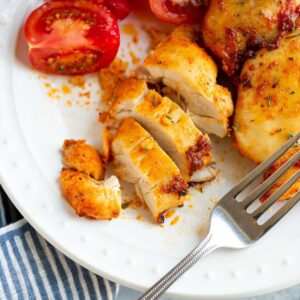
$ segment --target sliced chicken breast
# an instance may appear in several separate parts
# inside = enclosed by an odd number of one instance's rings
[[[121,120],[130,117],[138,121],[156,140],[161,146],[172,158],[180,169],[185,180],[189,181],[193,174],[204,168],[211,163],[211,143],[208,136],[202,134],[200,130],[196,128],[192,121],[179,106],[168,98],[160,96],[155,90],[149,90],[145,97],[136,99],[137,98],[130,99],[116,98],[112,106],[111,113],[117,119]],[[120,87],[123,90],[127,84],[132,85],[132,80],[122,83]],[[136,80],[136,86],[140,85],[143,80]]]
[[[78,215],[93,219],[109,220],[118,217],[121,211],[121,194],[119,182],[117,177],[113,176],[101,182],[95,180],[85,173],[74,170],[64,168],[61,172],[60,180],[62,189],[65,197],[75,210]]]
[[[121,179],[134,184],[138,195],[143,199],[151,212],[156,222],[161,223],[164,219],[163,214],[169,209],[182,205],[186,198],[185,196],[188,191],[188,185],[181,175],[179,169],[171,159],[159,146],[150,134],[140,125],[132,119],[124,119],[121,124],[115,137],[112,142],[112,150],[116,171]]]
[[[218,120],[213,126],[205,127],[201,127],[208,132],[223,136],[226,135],[228,128],[228,118],[233,114],[233,106],[230,93],[227,89],[216,84],[217,70],[217,66],[209,55],[196,42],[197,36],[194,30],[191,26],[185,25],[177,28],[149,54],[139,72],[139,77],[154,82],[161,82],[183,98],[184,104],[180,102],[187,112],[191,113],[200,117],[209,117]],[[199,125],[205,125],[205,122],[199,122]]]

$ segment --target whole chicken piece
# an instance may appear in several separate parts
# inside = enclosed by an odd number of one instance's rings
[[[205,44],[221,62],[224,70],[230,77],[236,77],[241,69],[242,65],[246,58],[255,56],[255,51],[263,47],[270,49],[274,49],[278,47],[281,38],[287,33],[292,31],[297,25],[297,20],[300,10],[300,0],[284,0],[280,1],[268,0],[261,1],[251,0],[211,0],[203,22],[203,38]]]
[[[283,39],[279,48],[275,50],[270,51],[263,49],[258,52],[256,58],[247,60],[243,67],[241,78],[242,83],[239,84],[238,96],[234,119],[234,131],[237,145],[241,152],[247,157],[258,163],[260,163],[272,154],[292,136],[300,131],[300,30],[293,32]]]

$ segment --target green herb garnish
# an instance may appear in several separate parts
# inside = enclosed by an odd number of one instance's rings
[[[288,39],[294,38],[300,36],[300,33],[299,33],[285,37]]]
[[[235,132],[239,131],[241,127],[240,124],[235,124],[237,125],[233,125],[232,127]]]
[[[264,98],[267,100],[268,107],[271,107],[272,101],[272,96],[268,96]]]
[[[152,105],[154,108],[157,104],[156,97],[154,94],[152,97]]]
[[[170,117],[172,116],[166,115],[164,116],[169,120],[171,120],[169,121],[173,124],[177,123]]]
[[[129,207],[129,203],[122,203],[121,206],[122,209],[125,209]]]

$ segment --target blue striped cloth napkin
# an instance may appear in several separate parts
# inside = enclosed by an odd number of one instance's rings
[[[113,300],[117,297],[119,286],[94,274],[65,257],[39,235],[22,217],[12,204],[0,186],[0,299],[56,299],[82,299]]]

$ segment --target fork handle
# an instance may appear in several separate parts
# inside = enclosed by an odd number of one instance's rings
[[[159,298],[176,280],[180,277],[203,256],[216,249],[220,247],[212,241],[212,234],[208,232],[208,234],[199,245],[195,248],[172,269],[163,277],[142,295],[138,300],[154,300]]]

